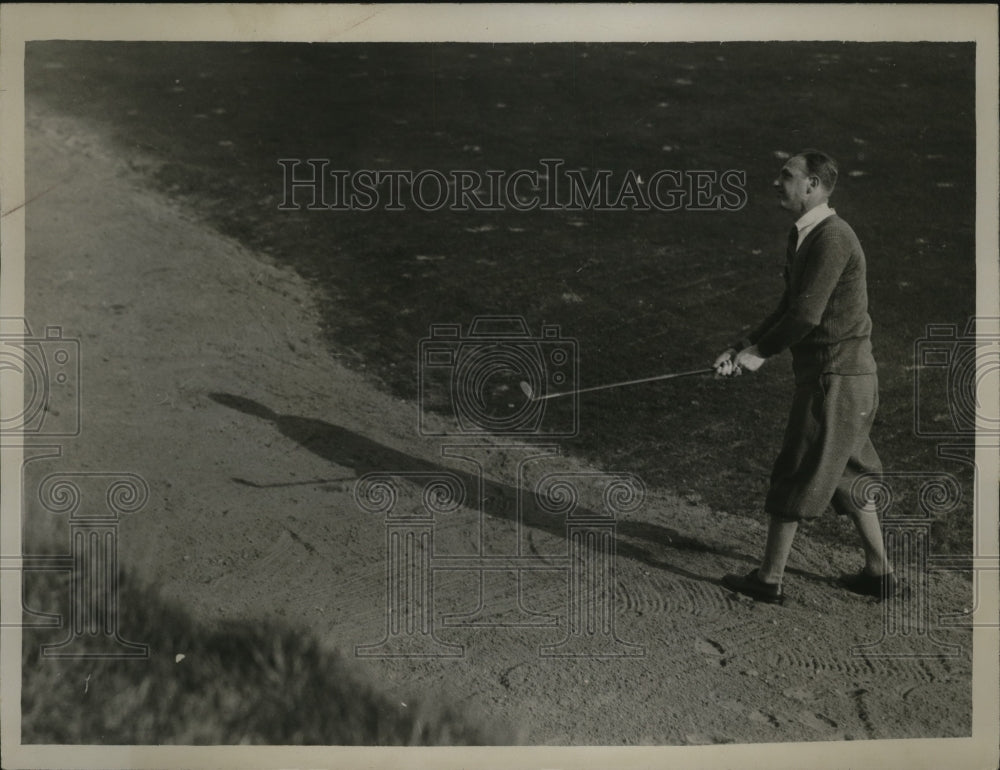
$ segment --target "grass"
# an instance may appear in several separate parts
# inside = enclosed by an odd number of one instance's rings
[[[868,255],[870,298],[882,399],[873,437],[888,470],[955,473],[966,492],[963,503],[935,520],[934,549],[944,553],[972,552],[972,468],[937,456],[938,441],[914,434],[917,411],[947,415],[946,395],[913,403],[914,347],[929,323],[963,325],[975,311],[974,48],[971,44],[893,43],[560,44],[548,45],[419,44],[196,44],[51,42],[28,44],[28,94],[64,111],[103,122],[122,151],[157,158],[154,185],[188,205],[213,226],[296,270],[318,288],[328,346],[393,394],[415,402],[418,389],[417,347],[432,323],[462,323],[482,314],[521,314],[533,330],[552,322],[580,344],[580,383],[591,385],[704,366],[735,336],[765,315],[779,298],[786,220],[775,204],[769,184],[781,163],[775,152],[820,145],[840,160],[842,179],[832,203],[857,231]],[[581,432],[564,447],[606,467],[638,473],[649,484],[699,496],[716,510],[759,517],[771,461],[779,448],[791,388],[787,355],[739,384],[694,379],[587,395],[580,401]],[[540,157],[561,157],[569,168],[634,169],[647,176],[658,168],[746,171],[748,204],[738,212],[611,213],[519,212],[278,212],[282,182],[278,158],[329,158],[337,168],[472,169],[537,168]],[[841,539],[841,526],[832,516],[812,528],[817,536]],[[900,500],[915,499],[917,481],[896,479]]]
[[[869,258],[869,288],[883,399],[873,436],[888,470],[955,473],[966,492],[963,503],[935,519],[933,553],[970,553],[972,532],[972,468],[936,457],[937,441],[914,434],[914,414],[947,415],[946,392],[917,405],[913,400],[913,349],[928,323],[963,324],[975,312],[974,51],[972,44],[813,43],[474,45],[333,45],[104,43],[30,42],[26,51],[27,97],[104,125],[124,157],[156,160],[151,182],[216,228],[307,277],[318,292],[325,338],[339,359],[366,371],[372,382],[417,406],[417,349],[432,323],[463,323],[488,313],[524,315],[533,330],[554,322],[580,345],[580,384],[590,385],[706,366],[733,337],[765,315],[778,297],[786,222],[768,189],[783,151],[819,145],[841,160],[842,180],[832,203],[857,231]],[[122,637],[151,645],[148,661],[59,661],[40,658],[38,645],[59,640],[58,632],[25,632],[21,740],[32,743],[319,744],[408,745],[516,742],[516,732],[440,695],[391,692],[374,684],[356,665],[291,626],[250,623],[204,626],[126,573],[122,585]],[[646,481],[731,513],[758,517],[791,392],[788,356],[737,383],[694,379],[587,395],[581,400],[581,433],[563,447],[606,468],[637,473]],[[568,167],[651,173],[658,168],[746,171],[749,203],[738,212],[642,213],[281,212],[280,158],[328,158],[338,168],[536,169],[540,158],[560,156]],[[66,587],[52,574],[28,577],[28,606],[46,608]],[[846,522],[830,516],[810,526],[810,534],[838,543],[853,537]],[[899,480],[897,510],[913,509],[918,481]],[[43,280],[27,262],[27,302],[31,318],[59,310],[33,307],[32,287]]]
[[[121,578],[119,625],[122,639],[149,644],[150,653],[147,659],[65,660],[41,657],[41,645],[61,642],[66,630],[25,630],[22,660],[22,744],[332,745],[499,745],[517,742],[515,729],[481,714],[469,704],[429,692],[400,694],[377,686],[352,661],[318,643],[314,637],[286,623],[227,622],[211,628],[194,620],[181,606],[162,600],[152,586],[143,586],[126,572]],[[45,572],[25,575],[25,606],[52,611],[56,597],[68,595],[68,574]]]

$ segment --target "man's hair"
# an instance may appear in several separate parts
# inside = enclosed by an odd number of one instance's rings
[[[822,185],[828,192],[833,193],[838,177],[838,167],[836,161],[826,153],[815,149],[805,149],[798,153],[798,156],[803,158],[807,169],[807,175],[817,177]]]

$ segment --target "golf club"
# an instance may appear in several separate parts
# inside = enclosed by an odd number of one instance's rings
[[[668,374],[632,380],[562,392],[548,394],[543,396],[536,396],[528,382],[520,381],[520,387],[523,393],[532,401],[537,401],[594,391],[620,387],[643,383],[691,376],[715,372],[714,368],[710,367],[701,369],[684,372]]]

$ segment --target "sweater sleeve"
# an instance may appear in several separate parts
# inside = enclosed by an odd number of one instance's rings
[[[734,346],[738,351],[756,344],[761,337],[762,337],[785,315],[788,305],[788,292],[787,287],[776,309],[753,330],[749,333],[747,337]]]
[[[789,269],[786,264],[784,272],[785,289],[777,307],[747,335],[734,342],[731,346],[735,351],[740,351],[753,345],[787,312],[788,302]]]
[[[850,258],[851,250],[849,241],[828,230],[822,233],[803,256],[805,260],[795,291],[788,289],[784,300],[784,312],[754,341],[763,357],[769,357],[776,354],[800,341],[820,323],[830,298]]]

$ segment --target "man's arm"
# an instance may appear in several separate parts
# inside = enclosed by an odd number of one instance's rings
[[[758,358],[755,342],[762,336],[786,313],[788,305],[788,276],[786,267],[786,287],[778,306],[764,321],[745,338],[735,342],[725,351],[718,356],[713,365],[717,373],[722,376],[729,376],[741,373],[742,367],[754,372],[763,362],[763,358]]]
[[[851,254],[850,240],[829,227],[817,235],[817,240],[804,256],[806,260],[797,292],[793,296],[786,292],[784,311],[760,337],[753,341],[760,355],[766,358],[776,354],[800,341],[820,323],[830,298],[847,264]]]
[[[734,344],[733,348],[737,351],[747,348],[754,345],[769,332],[772,327],[785,315],[788,309],[789,298],[786,276],[786,288],[776,309],[769,315],[752,331],[743,339]]]
[[[719,358],[726,357],[731,362],[727,372],[722,372],[717,359],[716,368],[721,374],[738,373],[742,369],[756,371],[766,359],[797,343],[810,333],[821,321],[830,298],[850,258],[852,247],[850,238],[834,229],[826,227],[803,256],[806,260],[796,291],[792,294],[790,282],[786,277],[786,289],[776,310],[769,316],[745,339],[736,344]]]
[[[789,273],[786,265],[785,272],[785,289],[777,307],[746,337],[734,342],[729,348],[718,356],[713,365],[719,375],[724,376],[729,376],[740,373],[741,369],[745,367],[754,372],[763,362],[762,358],[758,362],[751,362],[747,357],[748,353],[757,358],[756,341],[766,334],[785,314],[788,308],[788,289]],[[741,362],[740,366],[735,365],[739,356]]]

